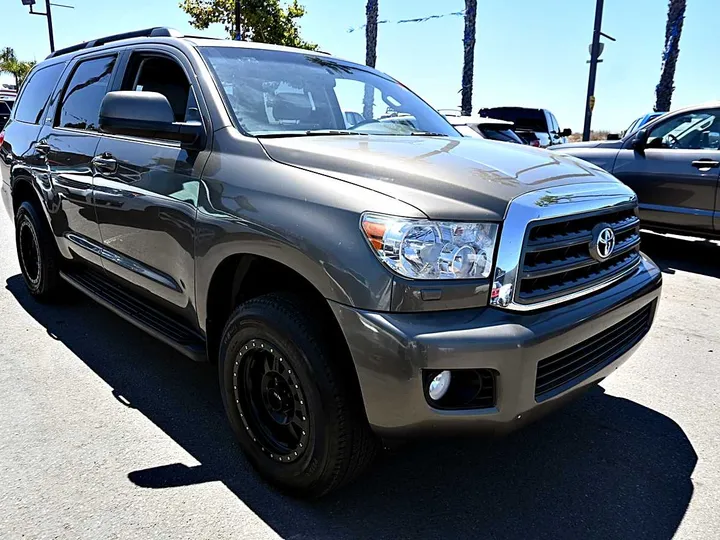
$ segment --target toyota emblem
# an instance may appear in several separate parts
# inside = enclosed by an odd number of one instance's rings
[[[616,243],[614,230],[606,223],[602,223],[594,226],[592,233],[592,239],[590,243],[590,253],[592,257],[599,261],[603,261],[612,255]]]

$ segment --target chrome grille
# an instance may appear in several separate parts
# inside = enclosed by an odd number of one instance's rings
[[[581,215],[575,215],[544,221],[534,222],[528,228],[524,242],[515,295],[515,303],[530,305],[567,296],[621,277],[626,274],[640,262],[640,250],[639,220],[636,207],[631,206]],[[612,228],[615,235],[615,248],[607,259],[600,261],[591,256],[590,245],[593,238],[592,229],[600,224],[605,224]]]

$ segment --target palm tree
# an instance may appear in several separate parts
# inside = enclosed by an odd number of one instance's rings
[[[466,115],[472,115],[472,109],[473,74],[474,62],[474,52],[476,40],[476,24],[477,0],[465,0],[465,21],[463,41],[464,45],[464,59],[462,75],[461,104],[461,114]]]
[[[366,65],[374,68],[376,63],[377,43],[378,15],[378,0],[367,0],[366,7]],[[370,120],[373,116],[373,88],[369,85],[365,85],[365,89],[363,101],[363,117]]]
[[[679,42],[681,36],[686,6],[686,0],[669,0],[665,37],[665,47],[663,52],[660,81],[656,88],[656,103],[654,109],[656,111],[670,111],[672,95],[674,90],[674,78],[676,65],[679,53]]]
[[[15,80],[16,88],[18,91],[25,78],[35,64],[35,62],[18,61],[14,51],[11,47],[0,49],[0,73],[5,72],[12,74]]]
[[[16,88],[19,88],[19,80],[20,62],[18,61],[14,51],[11,47],[7,47],[0,50],[0,72],[6,72],[11,74],[15,77]]]

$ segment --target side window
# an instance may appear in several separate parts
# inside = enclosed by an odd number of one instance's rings
[[[57,83],[64,69],[65,64],[56,64],[39,69],[32,74],[30,78],[23,86],[19,100],[15,109],[15,120],[28,123],[37,124],[41,122],[43,113],[45,106]]]
[[[560,131],[559,126],[555,117],[553,113],[549,113],[551,120],[551,129],[558,135]]]
[[[140,91],[157,92],[164,95],[168,100],[173,110],[176,122],[200,121],[201,117],[192,87],[182,67],[173,59],[163,56],[154,56],[142,53],[134,53],[131,58],[124,76],[121,89],[127,91]]]
[[[99,111],[102,100],[107,92],[116,57],[112,56],[93,59],[81,62],[75,70],[66,88],[61,102],[57,126],[67,128],[98,131]]]
[[[702,111],[694,111],[671,118],[655,127],[649,132],[647,148],[682,149],[695,149],[716,150],[720,148],[720,108]]]

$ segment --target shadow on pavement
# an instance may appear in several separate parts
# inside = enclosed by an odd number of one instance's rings
[[[642,251],[655,261],[664,273],[674,274],[676,270],[706,275],[706,276],[720,278],[720,242],[697,238],[668,236],[643,230],[641,247]]]
[[[36,303],[27,293],[20,275],[8,278],[7,287],[24,309],[108,384],[118,402],[138,410],[201,463],[195,467],[169,463],[163,467],[128,472],[129,481],[149,489],[221,481],[283,538],[582,538],[671,539],[681,521],[692,496],[691,474],[698,458],[681,428],[666,416],[631,401],[606,395],[599,387],[555,415],[500,440],[435,440],[414,443],[383,457],[369,473],[357,483],[316,502],[300,502],[278,494],[259,480],[241,453],[226,422],[218,390],[214,365],[193,363],[89,300],[81,299],[71,306],[49,306]]]

